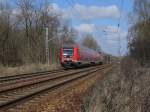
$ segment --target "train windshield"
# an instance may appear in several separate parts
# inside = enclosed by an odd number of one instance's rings
[[[73,49],[63,49],[63,55],[66,56],[72,56],[73,54]]]

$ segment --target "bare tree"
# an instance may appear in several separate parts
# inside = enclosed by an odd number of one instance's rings
[[[130,55],[136,59],[142,64],[146,64],[145,63],[150,61],[147,60],[150,60],[150,52],[149,54],[150,48],[149,46],[150,42],[150,31],[149,33],[150,25],[150,15],[149,13],[150,9],[149,5],[150,7],[150,2],[149,0],[145,0],[141,1],[142,0],[136,0],[134,3],[134,12],[133,12],[136,16],[136,20],[135,18],[136,23],[130,28],[129,33],[128,40],[129,38],[129,43]]]
[[[1,3],[0,8],[0,51],[1,49],[0,56],[0,64],[13,66],[25,64],[40,63],[44,63],[46,62],[45,53],[46,55],[45,44],[45,27],[48,27],[49,31],[49,35],[48,39],[52,41],[48,41],[50,52],[50,57],[51,61],[55,62],[58,60],[59,54],[60,43],[65,42],[74,43],[74,38],[76,34],[74,30],[68,25],[62,23],[58,16],[61,16],[57,14],[51,9],[53,8],[48,2],[48,0],[41,1],[40,5],[38,0],[17,0],[16,3],[16,7],[12,9],[11,9],[9,1],[4,4],[5,3]],[[17,11],[13,11],[16,10],[17,8]]]
[[[69,28],[69,26],[65,24],[62,28],[61,31],[61,35],[60,33],[61,37],[61,43],[64,44],[71,44],[75,43],[75,39],[77,38],[77,35],[74,29],[73,28]]]
[[[94,50],[98,50],[99,49],[100,51],[100,47],[94,38],[91,34],[86,34],[82,41],[82,45],[83,45]]]
[[[12,13],[11,8],[7,1],[1,1],[0,6],[0,52],[1,50],[0,55],[0,64],[6,65],[8,62],[9,64],[15,54],[15,51],[13,55],[11,52],[11,50],[12,52],[15,48],[13,40],[14,39],[10,36],[14,33],[12,31],[11,16]]]

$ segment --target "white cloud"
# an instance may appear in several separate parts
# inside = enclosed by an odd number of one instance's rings
[[[21,13],[21,9],[15,8],[12,10],[12,15],[19,15]]]
[[[93,24],[82,24],[74,28],[79,32],[88,33],[93,33],[95,29],[95,25]]]
[[[52,4],[52,5],[54,9],[54,11],[56,11],[58,13],[63,14],[63,17],[66,18],[87,20],[94,19],[112,18],[116,18],[115,19],[119,17],[120,13],[119,9],[116,5],[104,6],[89,6],[78,4],[76,4],[72,7],[65,8],[61,8],[55,3]]]
[[[49,5],[49,9],[53,11],[58,14],[63,14],[64,13],[62,9],[57,5],[59,4],[53,3],[52,3],[50,7]]]
[[[117,6],[114,5],[105,7],[103,6],[91,6],[87,7],[89,6],[79,5],[81,4],[77,4],[73,7],[79,12],[80,18],[85,19],[93,19],[108,18],[118,18],[119,16],[119,8],[118,10]]]

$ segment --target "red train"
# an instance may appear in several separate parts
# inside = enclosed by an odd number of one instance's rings
[[[64,45],[60,50],[60,63],[62,67],[69,68],[78,67],[86,65],[97,64],[97,63],[102,64],[103,62],[103,54],[88,48],[78,45]]]

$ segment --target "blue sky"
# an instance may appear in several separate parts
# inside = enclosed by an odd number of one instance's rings
[[[81,34],[86,33],[92,33],[95,38],[100,45],[102,49],[106,52],[114,55],[118,55],[118,42],[119,33],[117,32],[120,32],[121,44],[121,54],[123,55],[127,53],[127,42],[126,38],[128,30],[129,25],[128,24],[128,13],[132,11],[133,5],[133,0],[124,0],[122,16],[120,24],[120,29],[118,29],[118,25],[121,8],[121,0],[51,0],[50,2],[54,5],[54,9],[59,12],[59,11],[64,13],[64,18],[71,20],[72,24],[73,27],[78,30]]]
[[[128,13],[132,11],[133,7],[133,0],[124,0],[123,9],[121,13],[122,16],[120,24],[120,28],[116,27],[118,26],[121,8],[121,0],[48,0],[53,7],[54,11],[62,15],[62,19],[66,19],[71,21],[72,27],[78,31],[80,35],[87,33],[91,33],[99,44],[104,52],[109,53],[114,55],[118,55],[118,45],[119,47],[118,40],[119,34],[120,32],[121,48],[121,55],[125,55],[127,52],[127,42],[126,38],[128,30],[129,25],[128,22]],[[17,0],[13,0],[13,2],[15,1]],[[41,0],[39,0],[40,4]]]

